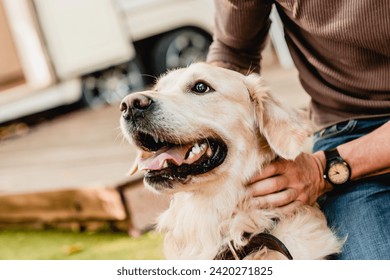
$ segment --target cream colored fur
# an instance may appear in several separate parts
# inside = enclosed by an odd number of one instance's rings
[[[303,206],[290,215],[283,215],[276,209],[254,209],[249,202],[250,195],[246,187],[249,179],[277,156],[292,160],[300,153],[303,144],[309,134],[310,125],[300,113],[277,102],[268,92],[259,76],[255,74],[245,76],[235,72],[201,63],[186,68],[172,71],[158,81],[154,89],[143,93],[159,101],[160,109],[155,122],[167,131],[171,131],[179,141],[185,142],[216,134],[225,141],[228,147],[228,154],[223,164],[208,173],[192,177],[186,184],[175,183],[173,189],[163,190],[173,195],[170,207],[158,219],[158,229],[165,234],[164,251],[168,259],[213,259],[222,248],[231,240],[236,247],[245,245],[247,241],[241,239],[243,232],[255,234],[268,231],[282,241],[295,259],[322,259],[341,250],[342,243],[327,226],[325,218],[317,206]],[[285,259],[281,254],[265,248],[247,257],[249,259]],[[214,90],[201,96],[189,92],[189,87],[198,81],[204,81]],[[124,135],[131,140],[123,125]]]

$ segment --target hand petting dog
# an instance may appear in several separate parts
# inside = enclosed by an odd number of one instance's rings
[[[318,198],[326,192],[331,190],[332,186],[323,178],[324,160],[323,154],[319,152],[315,154],[310,154],[302,153],[294,160],[287,160],[278,158],[262,169],[260,173],[256,174],[251,180],[248,186],[253,196],[252,203],[255,207],[263,208],[274,207],[278,207],[280,211],[286,214],[292,212],[300,206],[306,204],[311,205],[315,204]]]

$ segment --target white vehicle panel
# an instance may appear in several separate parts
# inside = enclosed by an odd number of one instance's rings
[[[78,79],[71,79],[53,86],[28,95],[23,98],[4,104],[0,104],[0,123],[1,123],[15,119],[19,117],[29,115],[60,106],[71,104],[80,99],[81,93],[81,81]]]
[[[135,53],[128,39],[128,32],[125,32],[121,22],[121,18],[116,9],[114,1],[109,0],[34,0],[41,25],[56,72],[60,79],[71,78],[111,66],[129,60],[134,57]]]
[[[189,26],[197,27],[212,34],[214,18],[214,5],[212,0],[116,0],[120,8],[126,16],[126,24],[131,34],[132,41],[138,41],[156,35],[182,27]]]

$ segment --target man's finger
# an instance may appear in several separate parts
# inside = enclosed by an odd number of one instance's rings
[[[269,164],[262,169],[261,172],[252,177],[250,181],[250,184],[252,184],[258,181],[264,180],[264,179],[275,176],[281,174],[284,169],[284,163],[287,162],[280,159],[275,161],[274,161]]]
[[[258,181],[250,185],[249,186],[251,194],[253,197],[269,195],[273,193],[276,193],[281,191],[287,188],[288,184],[288,182],[285,177],[281,176],[275,176]]]
[[[287,215],[295,213],[297,209],[303,205],[303,202],[298,200],[296,200],[291,203],[284,206],[278,208],[278,212],[279,211],[283,214]]]
[[[256,197],[252,199],[252,203],[254,207],[258,208],[262,208],[279,207],[285,206],[291,203],[295,200],[297,196],[297,192],[295,189],[289,188],[282,191],[263,196]]]

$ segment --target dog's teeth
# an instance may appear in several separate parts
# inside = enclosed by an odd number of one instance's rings
[[[188,156],[188,159],[191,159],[196,155],[191,151]]]
[[[213,156],[212,155],[212,151],[210,147],[209,147],[206,152],[206,155],[209,157]]]
[[[163,166],[163,168],[167,168],[168,166],[168,165],[167,161],[164,161]]]
[[[154,135],[153,138],[156,143],[160,142],[159,141],[159,140],[158,136]]]
[[[198,143],[197,143],[193,146],[192,151],[194,154],[198,154],[202,151],[201,150]]]
[[[204,150],[207,146],[206,142],[205,144],[204,142],[203,145],[202,143],[200,147],[201,151],[205,151]]]

